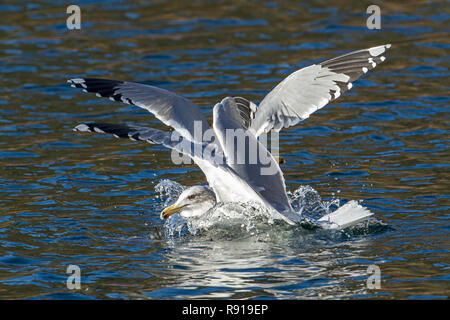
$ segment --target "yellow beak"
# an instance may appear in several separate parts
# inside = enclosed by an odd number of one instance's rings
[[[168,218],[173,214],[181,210],[186,205],[179,206],[175,206],[175,204],[172,205],[164,209],[161,213],[160,218],[163,219]]]

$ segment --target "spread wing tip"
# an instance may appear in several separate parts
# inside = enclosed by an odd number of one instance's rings
[[[137,142],[137,140],[146,141],[152,143],[162,143],[160,142],[153,142],[156,140],[160,140],[166,133],[156,129],[133,126],[122,125],[105,123],[81,123],[74,127],[72,131],[81,132],[87,132],[107,134],[111,134],[117,138],[127,138]]]
[[[353,82],[386,60],[384,53],[391,47],[390,43],[382,45],[355,51],[300,69],[291,74],[276,86],[261,102],[255,115],[255,120],[251,125],[257,135],[272,129],[279,130],[284,127],[292,126],[305,119],[312,113],[338,98],[353,87]]]
[[[67,80],[71,87],[80,88],[84,92],[95,93],[97,97],[103,97],[108,98],[112,101],[116,101],[125,103],[130,104],[134,104],[132,99],[123,96],[123,94],[116,92],[120,89],[120,85],[124,83],[121,81],[105,79],[93,78],[75,78]]]

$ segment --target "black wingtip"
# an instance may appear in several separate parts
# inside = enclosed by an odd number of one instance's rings
[[[81,88],[84,92],[95,93],[99,97],[103,97],[108,98],[113,101],[121,102],[129,104],[133,104],[133,101],[129,98],[125,98],[121,93],[117,93],[117,91],[124,82],[116,80],[103,79],[95,78],[74,78],[67,81],[72,87]]]

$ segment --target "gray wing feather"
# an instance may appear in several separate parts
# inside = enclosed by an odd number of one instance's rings
[[[236,174],[244,180],[266,201],[286,217],[294,221],[298,217],[291,217],[293,211],[286,193],[284,178],[278,164],[264,145],[259,142],[252,132],[246,129],[246,123],[244,120],[248,118],[246,115],[241,115],[242,111],[240,105],[248,105],[249,101],[245,102],[243,98],[235,98],[227,97],[219,103],[215,105],[213,112],[214,118],[214,129],[219,142],[226,157],[228,166],[232,168]],[[239,133],[239,129],[245,138],[241,140],[241,144],[245,142],[245,147],[239,149],[235,143],[230,144],[231,140],[226,137],[227,131],[229,128]],[[256,146],[256,150],[255,148],[249,146]]]
[[[267,94],[258,107],[250,128],[257,136],[272,129],[279,130],[284,127],[292,126],[305,119],[311,114],[337,98],[352,87],[352,82],[368,71],[386,59],[380,55],[390,48],[390,44],[381,46],[356,51],[298,70],[291,74],[276,86],[272,91]]]
[[[224,154],[217,148],[215,144],[201,143],[196,143],[182,137],[175,132],[168,132],[152,128],[128,125],[124,125],[105,123],[81,123],[74,128],[73,131],[84,132],[90,132],[111,134],[118,138],[127,138],[136,141],[144,141],[153,144],[160,144],[170,149],[173,149],[192,158],[195,162],[199,159],[208,161],[210,163],[214,166],[218,166],[225,162]]]
[[[176,130],[184,137],[192,141],[198,142],[202,142],[203,134],[210,127],[199,108],[193,103],[186,98],[164,89],[148,85],[138,83],[113,80],[88,78],[77,78],[68,80],[71,86],[81,88],[86,92],[93,92],[102,97],[107,97],[114,101],[119,101],[137,106],[147,110],[156,116],[160,121]],[[196,135],[195,130],[199,130]]]

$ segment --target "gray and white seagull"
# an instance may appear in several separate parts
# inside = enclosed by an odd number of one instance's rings
[[[147,110],[166,125],[175,129],[170,132],[144,127],[102,123],[83,123],[76,126],[74,131],[106,133],[122,138],[146,141],[153,144],[159,144],[187,155],[198,165],[205,175],[209,186],[193,186],[183,191],[176,202],[162,211],[161,218],[166,218],[176,212],[186,218],[199,217],[220,202],[256,202],[273,213],[273,217],[291,224],[299,223],[302,219],[301,215],[293,210],[287,195],[283,174],[277,161],[258,139],[263,134],[273,130],[277,131],[295,125],[340,96],[352,87],[353,82],[385,60],[384,53],[391,45],[385,45],[355,51],[297,70],[288,76],[267,94],[258,106],[242,97],[227,97],[213,107],[213,122],[212,129],[198,107],[186,98],[161,88],[133,82],[88,78],[76,78],[67,81],[73,86],[109,99],[137,106]],[[335,211],[321,218],[318,222],[329,228],[341,229],[367,219],[372,213],[353,201]],[[245,132],[246,142],[243,150],[228,142],[226,135],[228,130],[240,130]],[[248,161],[255,151],[249,146],[257,146],[256,160]],[[269,174],[262,173],[269,168],[276,168]],[[208,142],[203,138],[209,133]],[[174,139],[174,134],[178,135],[179,139]],[[190,144],[191,148],[182,147]],[[245,161],[235,161],[239,158]]]

